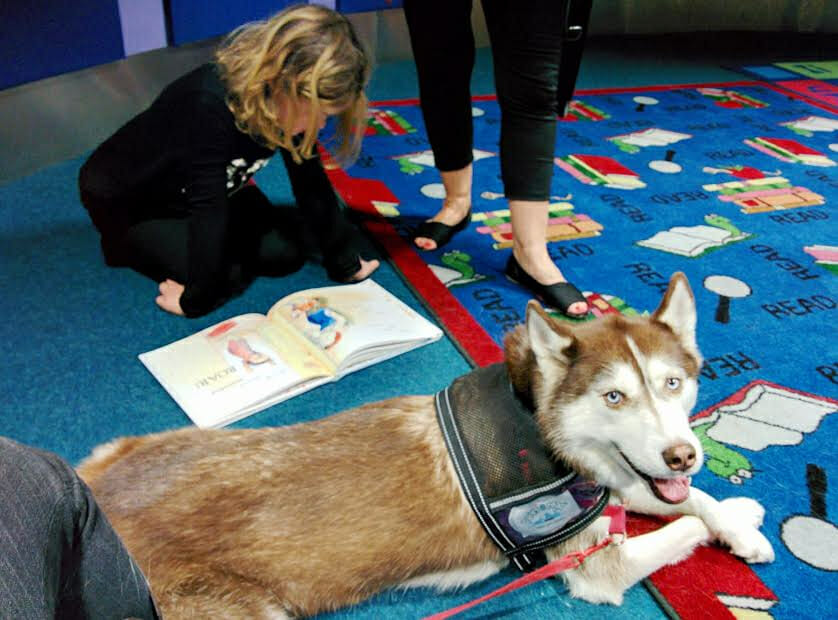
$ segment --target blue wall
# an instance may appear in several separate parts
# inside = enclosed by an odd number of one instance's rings
[[[123,45],[117,0],[1,0],[0,5],[0,89],[115,60],[124,57]]]
[[[265,18],[287,6],[303,3],[299,0],[239,0],[232,2],[221,0],[167,0],[171,30],[171,43],[176,45],[225,34],[246,22]],[[310,0],[310,4],[321,4],[345,13],[357,12],[400,7],[403,0]]]
[[[129,45],[128,54],[149,48],[135,46],[145,44],[144,35],[163,38],[162,34],[141,31],[163,20],[164,11],[168,25],[166,40],[155,45],[179,45],[225,34],[246,22],[264,18],[287,6],[304,2],[299,0],[143,0],[143,4],[128,0],[127,10],[120,20],[119,0],[0,0],[0,89],[117,60],[126,57],[125,41],[138,41]],[[346,13],[400,7],[403,0],[308,0]]]

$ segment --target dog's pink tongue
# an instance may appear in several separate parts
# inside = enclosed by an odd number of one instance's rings
[[[679,503],[685,501],[689,494],[689,489],[691,480],[687,475],[672,479],[654,479],[655,486],[664,499],[672,503]]]

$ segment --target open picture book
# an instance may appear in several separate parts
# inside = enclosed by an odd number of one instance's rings
[[[371,279],[360,283],[303,290],[284,297],[275,303],[266,314],[245,314],[236,316],[178,341],[139,355],[141,361],[197,426],[207,428],[224,426],[282,401],[353,372],[437,340],[442,336],[441,330]]]

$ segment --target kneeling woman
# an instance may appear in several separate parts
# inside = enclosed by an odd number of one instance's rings
[[[203,315],[242,291],[257,275],[284,275],[298,269],[307,258],[303,237],[316,237],[329,277],[342,283],[361,280],[377,269],[379,262],[360,258],[361,234],[345,217],[316,150],[317,136],[329,116],[337,117],[338,161],[349,162],[359,151],[366,113],[365,87],[371,65],[349,21],[334,11],[313,5],[290,8],[263,22],[250,23],[233,32],[216,52],[215,60],[172,82],[147,109],[134,118],[96,149],[81,169],[79,181],[81,198],[101,236],[103,255],[108,266],[128,266],[160,282],[157,304],[168,312],[191,317]],[[279,209],[249,180],[278,149],[286,167],[299,209]]]

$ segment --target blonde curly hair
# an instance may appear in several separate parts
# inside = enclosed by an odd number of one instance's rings
[[[364,91],[371,71],[369,59],[350,22],[342,14],[318,5],[301,5],[288,8],[265,20],[245,24],[232,32],[216,51],[215,59],[228,91],[227,103],[235,118],[239,129],[271,148],[286,148],[297,163],[312,156],[317,139],[319,113],[334,114],[337,119],[336,138],[339,144],[334,156],[343,165],[350,163],[357,157],[366,123],[367,101]],[[308,124],[301,139],[294,140],[291,132],[300,103],[309,103]],[[278,94],[292,112],[280,120]]]

